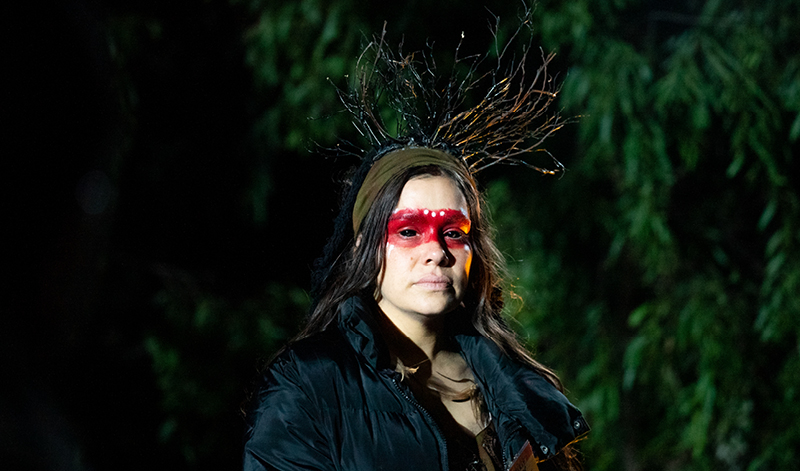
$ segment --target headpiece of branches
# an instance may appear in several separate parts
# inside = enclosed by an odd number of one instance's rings
[[[508,40],[500,45],[498,16],[488,25],[493,37],[493,50],[483,54],[460,56],[464,37],[463,33],[455,52],[452,69],[444,78],[438,72],[430,44],[424,51],[404,53],[402,41],[394,52],[386,43],[386,23],[380,35],[372,38],[359,57],[356,71],[348,90],[338,89],[339,96],[355,127],[377,152],[371,154],[378,158],[384,153],[380,150],[412,145],[443,149],[461,157],[473,173],[499,163],[527,166],[545,174],[555,174],[564,170],[563,165],[542,147],[545,140],[570,121],[549,109],[559,92],[559,87],[547,69],[554,56],[537,50],[542,62],[532,65],[532,40],[530,10],[526,8],[521,22]],[[548,168],[536,166],[526,160],[533,151],[547,153],[553,164]],[[529,38],[517,54],[513,49],[525,32]]]

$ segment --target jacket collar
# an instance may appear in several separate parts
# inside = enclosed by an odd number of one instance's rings
[[[496,343],[476,333],[468,335],[458,335],[456,338],[483,394],[489,409],[498,421],[509,422],[498,426],[499,431],[513,428],[513,423],[517,423],[527,431],[535,453],[543,459],[550,458],[566,445],[578,439],[589,431],[589,426],[578,409],[554,386],[534,370],[515,361],[501,351]]]
[[[361,355],[368,364],[378,369],[388,368],[390,364],[390,357],[388,348],[379,332],[378,319],[378,314],[375,310],[374,302],[364,301],[360,296],[353,296],[340,304],[338,313],[339,329],[356,352]]]
[[[534,452],[543,459],[551,457],[566,445],[576,440],[589,431],[589,427],[578,409],[571,404],[566,397],[540,375],[531,369],[520,364],[503,353],[493,341],[474,332],[455,336],[457,341],[495,419],[503,423],[498,423],[498,432],[520,427],[527,430]],[[354,295],[339,306],[339,328],[353,349],[363,358],[366,363],[379,370],[391,367],[388,348],[379,332],[376,308],[373,304]]]

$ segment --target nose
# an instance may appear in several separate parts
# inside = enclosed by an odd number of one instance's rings
[[[454,257],[448,250],[447,246],[443,240],[435,240],[437,241],[432,241],[425,245],[426,264],[441,266],[449,266],[454,261]]]

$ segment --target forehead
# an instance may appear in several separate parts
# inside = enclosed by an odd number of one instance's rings
[[[405,185],[401,193],[396,209],[417,209],[421,208],[436,209],[457,209],[467,213],[467,206],[466,199],[453,181],[449,178],[441,176],[423,176],[410,179]]]

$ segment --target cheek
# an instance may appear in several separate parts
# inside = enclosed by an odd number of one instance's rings
[[[462,249],[463,248],[464,252],[463,256],[465,261],[464,266],[464,270],[468,278],[470,271],[473,253],[469,244],[462,244]]]
[[[389,243],[387,242],[384,260],[384,272],[392,274],[409,271],[407,267],[412,256],[413,248],[410,248]]]
[[[471,249],[468,241],[464,240],[445,239],[445,242],[448,248],[452,251],[463,251],[471,253]]]

